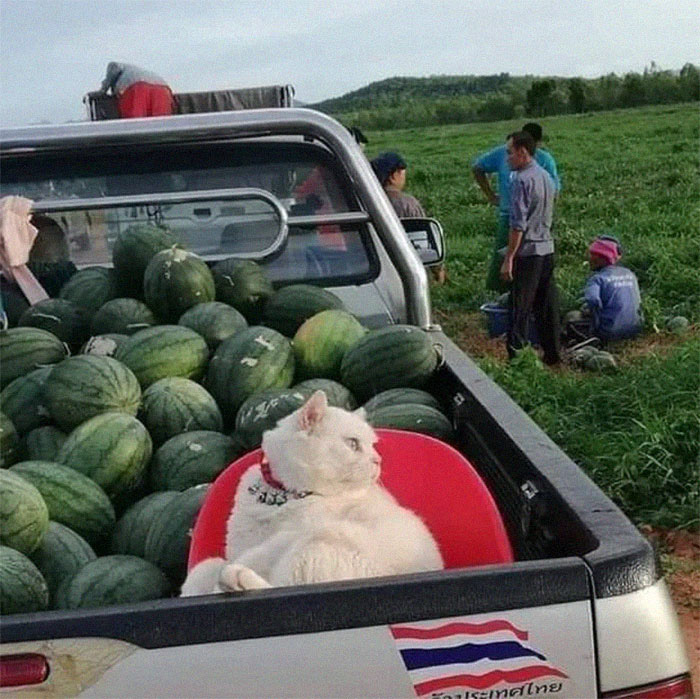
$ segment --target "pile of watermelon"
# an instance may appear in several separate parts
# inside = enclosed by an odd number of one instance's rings
[[[69,609],[144,601],[176,594],[185,577],[190,532],[209,485],[235,458],[260,445],[263,432],[297,408],[316,390],[324,389],[330,404],[352,410],[363,404],[373,425],[415,430],[450,441],[453,429],[439,402],[425,389],[440,360],[427,332],[404,324],[368,331],[334,294],[316,286],[294,284],[275,290],[259,264],[231,258],[212,265],[179,246],[169,230],[140,224],[120,233],[113,249],[113,268],[90,267],[77,272],[62,286],[59,296],[23,310],[0,335],[0,614],[56,609]]]

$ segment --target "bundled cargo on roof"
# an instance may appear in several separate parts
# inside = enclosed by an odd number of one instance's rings
[[[292,107],[294,103],[294,89],[292,85],[275,85],[269,86],[213,91],[178,93],[173,94],[174,105],[173,114],[189,114],[267,108]],[[117,97],[96,92],[86,94],[83,100],[86,105],[90,121],[118,119]]]

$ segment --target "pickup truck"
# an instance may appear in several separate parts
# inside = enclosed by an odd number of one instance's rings
[[[277,286],[301,281],[331,289],[368,328],[406,322],[425,329],[442,349],[443,362],[428,387],[452,419],[458,447],[478,471],[498,505],[514,554],[515,562],[408,575],[200,597],[175,598],[103,608],[6,615],[0,621],[0,669],[24,672],[24,686],[0,689],[0,694],[108,696],[411,697],[486,699],[540,695],[563,697],[692,697],[689,668],[674,610],[652,549],[630,520],[433,321],[425,265],[441,260],[441,232],[435,220],[413,220],[404,228],[350,132],[332,118],[311,110],[286,107],[9,129],[0,131],[2,192],[32,197],[37,211],[81,227],[81,244],[73,243],[72,260],[79,266],[109,263],[109,223],[142,206],[152,218],[167,217],[169,205],[193,209],[180,228],[193,250],[210,261],[233,255],[259,261]],[[464,651],[482,654],[462,663],[408,661],[441,646],[453,647],[455,633]],[[446,675],[459,673],[460,687],[439,683],[441,663]],[[199,226],[220,216],[232,220],[224,226]],[[315,178],[318,197],[308,196],[308,178]],[[479,513],[463,512],[466,524]]]

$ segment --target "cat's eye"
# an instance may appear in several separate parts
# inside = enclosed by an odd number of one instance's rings
[[[360,443],[358,439],[353,437],[349,438],[346,438],[346,442],[352,451],[360,451]]]

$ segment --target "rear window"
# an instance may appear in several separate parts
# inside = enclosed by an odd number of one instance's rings
[[[361,210],[346,179],[327,150],[305,143],[241,142],[159,147],[126,148],[66,154],[48,154],[14,157],[3,160],[0,177],[2,195],[17,194],[41,202],[141,195],[213,192],[211,197],[190,202],[116,206],[108,209],[83,208],[76,211],[52,211],[38,221],[50,218],[53,235],[58,225],[64,234],[69,256],[76,265],[111,264],[111,250],[118,233],[131,225],[150,222],[171,228],[188,248],[212,261],[264,249],[274,240],[279,229],[279,216],[268,202],[254,198],[230,200],[215,194],[217,190],[252,188],[269,193],[283,206],[290,220],[287,246],[262,263],[273,281],[321,280],[328,285],[366,280],[374,276],[375,259],[365,224],[337,222],[315,224],[301,221],[299,217],[328,216]]]

